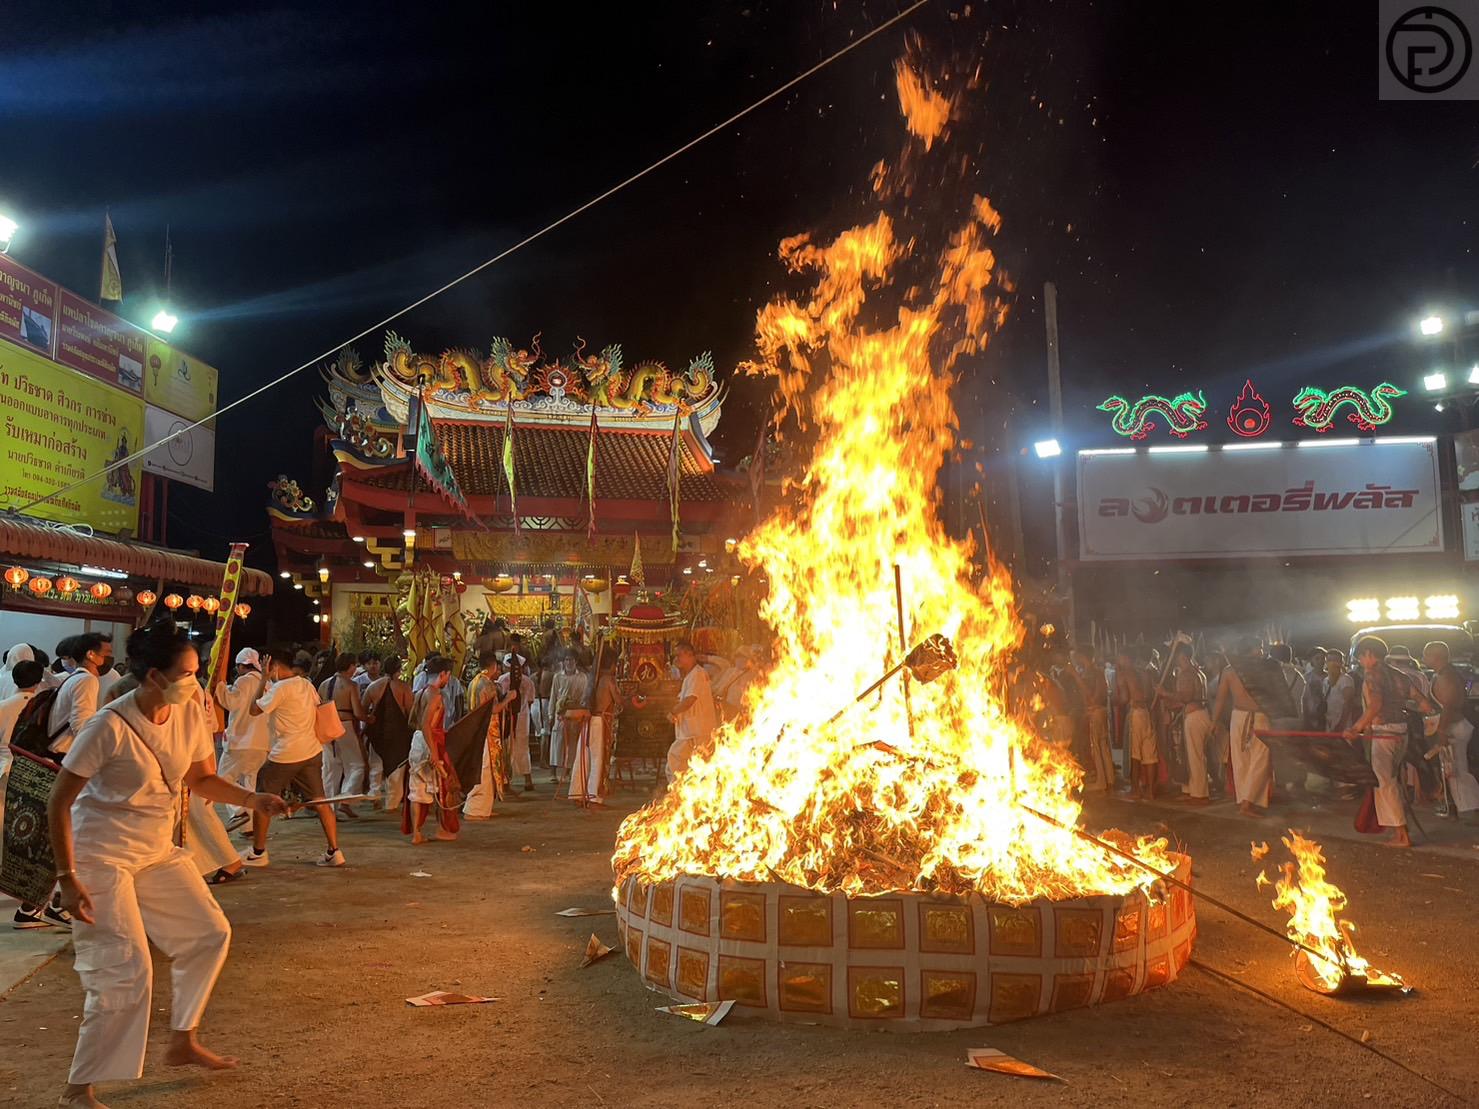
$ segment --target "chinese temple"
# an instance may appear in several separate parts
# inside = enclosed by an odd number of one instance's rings
[[[751,486],[743,474],[719,470],[708,440],[720,418],[724,394],[707,353],[675,371],[654,360],[627,365],[619,344],[557,358],[495,338],[487,355],[463,349],[426,356],[389,332],[382,361],[367,366],[349,350],[324,367],[323,452],[334,464],[321,502],[286,475],[273,483],[269,512],[281,575],[318,603],[323,638],[355,649],[372,623],[431,621],[422,638],[430,645],[444,639],[445,623],[460,613],[463,643],[491,615],[530,627],[552,616],[570,626],[592,613],[608,613],[629,587],[624,571],[638,554],[650,587],[675,597],[730,571],[730,538],[751,518]],[[407,596],[419,591],[423,599],[441,593],[440,607],[427,601],[410,613]]]

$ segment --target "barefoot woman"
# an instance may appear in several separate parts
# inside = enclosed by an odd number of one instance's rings
[[[196,1040],[195,1032],[227,953],[231,929],[185,849],[172,843],[183,787],[208,800],[238,805],[267,815],[287,811],[280,797],[247,791],[213,774],[210,726],[198,702],[198,656],[187,635],[167,622],[134,631],[127,644],[130,664],[140,686],[95,714],[82,728],[64,761],[48,803],[51,839],[63,903],[74,915],[75,964],[85,990],[83,1016],[63,1106],[98,1107],[93,1082],[137,1079],[142,1074],[150,1016],[152,977],[151,942],[172,961],[173,1010],[167,1064],[230,1068],[237,1062],[211,1053]]]

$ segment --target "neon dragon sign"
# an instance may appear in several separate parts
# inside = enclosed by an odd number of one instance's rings
[[[1407,395],[1406,391],[1390,383],[1383,382],[1369,392],[1353,386],[1342,386],[1328,392],[1314,387],[1305,387],[1294,397],[1293,406],[1300,414],[1293,419],[1295,425],[1310,428],[1322,434],[1329,431],[1333,425],[1336,414],[1343,406],[1350,406],[1353,410],[1347,414],[1347,419],[1362,430],[1373,430],[1393,419],[1394,411],[1390,401]]]
[[[1160,414],[1166,419],[1170,433],[1179,438],[1184,438],[1194,431],[1206,429],[1208,425],[1202,416],[1207,406],[1204,393],[1182,392],[1173,398],[1152,394],[1144,396],[1132,405],[1123,396],[1113,395],[1097,406],[1099,410],[1112,413],[1111,426],[1117,434],[1136,440],[1144,439],[1158,426],[1151,417]]]

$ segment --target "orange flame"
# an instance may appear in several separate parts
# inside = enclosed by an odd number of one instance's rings
[[[1370,983],[1401,985],[1400,976],[1376,970],[1356,951],[1354,943],[1355,925],[1336,916],[1347,907],[1347,896],[1326,878],[1325,861],[1320,845],[1292,830],[1281,840],[1296,862],[1282,864],[1275,886],[1274,907],[1288,911],[1290,918],[1286,930],[1289,937],[1327,955],[1328,959],[1309,958],[1309,968],[1327,989],[1335,989],[1347,974],[1365,978]],[[1271,884],[1266,874],[1261,872],[1255,881],[1261,890]]]
[[[779,255],[791,270],[814,277],[809,296],[774,301],[757,314],[757,359],[745,368],[775,377],[782,413],[817,431],[813,455],[794,488],[795,497],[739,544],[738,555],[770,583],[760,613],[775,633],[774,666],[749,689],[741,721],[721,726],[710,750],[697,752],[665,796],[627,817],[619,831],[613,865],[618,879],[666,880],[687,872],[857,895],[904,889],[983,894],[1007,902],[1131,891],[1154,879],[1022,810],[1025,804],[1069,826],[1079,819],[1082,771],[1065,750],[1044,741],[1008,706],[1004,692],[1007,660],[1023,639],[1008,574],[994,562],[984,581],[973,583],[971,544],[948,535],[937,515],[939,470],[955,439],[951,368],[962,354],[980,350],[1005,316],[1004,285],[988,242],[1001,220],[986,198],[977,196],[929,278],[891,286],[898,268],[917,250],[885,213],[822,244],[803,234],[782,242]],[[938,632],[953,640],[960,665],[930,684],[892,682],[832,722],[833,715],[898,659],[893,566],[901,568],[910,644]],[[1122,843],[1161,871],[1171,869],[1163,839]],[[912,121],[911,84],[900,77],[900,100]],[[915,133],[927,145],[944,125],[940,123]]]
[[[924,147],[927,152],[943,131],[951,116],[952,104],[950,99],[932,90],[905,60],[901,59],[895,63],[896,86],[901,108],[908,130],[923,142]]]

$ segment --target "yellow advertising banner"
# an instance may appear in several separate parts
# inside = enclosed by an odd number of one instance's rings
[[[143,394],[149,403],[192,421],[204,419],[216,410],[218,394],[218,372],[215,368],[156,339],[150,338]],[[206,426],[214,428],[213,421]]]
[[[139,448],[144,436],[144,401],[8,342],[0,341],[0,444],[0,510],[18,509],[34,500],[99,472]],[[28,515],[71,524],[85,524],[109,533],[138,528],[140,465],[137,461],[26,510]]]

